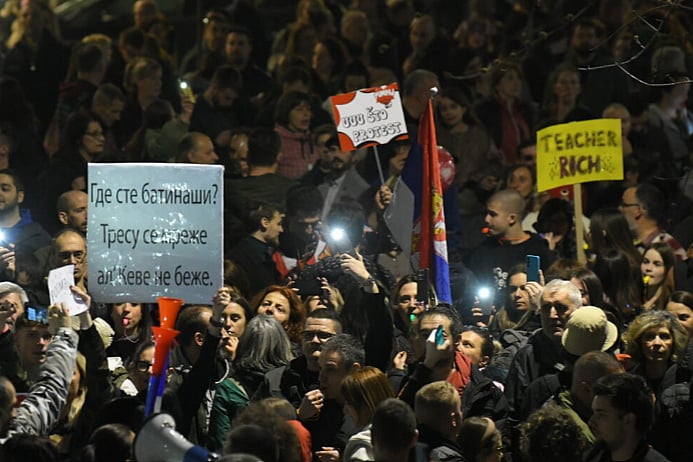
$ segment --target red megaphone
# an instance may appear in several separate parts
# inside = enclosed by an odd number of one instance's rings
[[[169,297],[158,297],[158,301],[160,320],[160,326],[165,328],[174,329],[179,310],[183,304],[183,300],[181,299]]]

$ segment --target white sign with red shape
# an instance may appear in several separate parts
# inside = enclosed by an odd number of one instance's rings
[[[397,82],[392,84],[358,90],[353,92],[332,96],[331,101],[340,142],[340,146],[343,151],[350,151],[409,138]]]

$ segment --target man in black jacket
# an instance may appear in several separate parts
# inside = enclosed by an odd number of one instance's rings
[[[280,283],[280,275],[276,268],[273,255],[279,244],[279,236],[283,231],[282,221],[284,216],[276,207],[266,203],[257,203],[250,206],[245,218],[245,227],[249,234],[228,252],[228,258],[239,266],[245,273],[249,281],[251,297],[269,285]]]
[[[20,210],[20,205],[25,201],[25,192],[23,183],[17,174],[10,169],[0,170],[0,269],[7,280],[13,280],[15,276],[14,260],[16,251],[30,253],[50,243],[50,236],[39,223],[33,221],[28,210]]]
[[[525,232],[522,227],[522,221],[525,215],[526,204],[524,198],[515,190],[506,189],[496,193],[488,200],[485,221],[487,228],[488,239],[472,251],[466,263],[469,268],[473,270],[480,283],[495,289],[497,294],[502,294],[507,286],[508,273],[512,267],[525,261],[526,254],[536,255],[540,257],[541,268],[545,270],[552,262],[553,258],[546,241],[536,235]]]
[[[594,396],[592,404],[593,413],[589,423],[598,440],[597,445],[590,451],[585,459],[588,462],[628,461],[633,462],[668,462],[664,456],[648,445],[646,437],[654,419],[654,408],[653,395],[643,377],[626,373],[608,375],[599,379],[593,388]]]

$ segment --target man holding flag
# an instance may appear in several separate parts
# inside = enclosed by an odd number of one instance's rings
[[[449,190],[450,194],[445,194],[440,176],[437,141],[433,121],[432,97],[437,93],[437,88],[428,89],[429,94],[428,101],[421,114],[418,126],[418,132],[414,137],[411,132],[412,144],[402,174],[394,188],[394,199],[384,214],[384,220],[394,237],[406,254],[411,254],[411,263],[413,270],[428,269],[438,300],[451,303],[452,299],[447,253],[448,243],[444,208],[454,203],[455,196],[453,188]]]
[[[433,119],[432,101],[430,97],[428,103],[421,115],[417,137],[413,141],[409,156],[403,170],[401,179],[414,194],[414,215],[411,257],[414,269],[429,269],[431,281],[436,291],[438,300],[450,303],[452,299],[450,286],[445,215],[443,205],[443,192],[441,183],[438,158],[437,141]],[[431,91],[431,97],[437,93],[435,86]]]

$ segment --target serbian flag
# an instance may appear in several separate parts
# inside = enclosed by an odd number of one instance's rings
[[[447,241],[442,188],[437,142],[433,117],[432,104],[430,98],[428,104],[421,117],[417,137],[414,139],[400,179],[413,194],[413,222],[411,240],[411,261],[415,269],[429,269],[429,273],[439,301],[452,303],[447,250]]]

